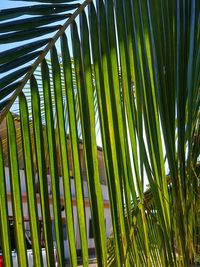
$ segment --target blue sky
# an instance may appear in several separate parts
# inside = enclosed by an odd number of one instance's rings
[[[0,0],[0,11],[1,9],[14,8],[22,6],[38,5],[42,5],[42,3],[37,3],[33,1],[35,0],[33,0],[29,2],[25,1],[9,0]],[[6,46],[7,49],[13,46],[12,44],[7,44],[5,45],[0,45],[0,52],[4,50]],[[25,15],[23,16],[15,18],[18,19],[24,18],[27,16]],[[80,2],[82,2],[81,0]],[[51,35],[52,37],[52,34]]]
[[[24,1],[25,2],[21,1],[16,1],[4,0],[0,0],[0,10],[2,9],[13,8],[17,7],[30,5],[30,3],[28,3]],[[0,52],[1,52],[6,49],[13,48],[13,45],[11,44],[8,44],[4,45],[0,45]],[[31,5],[33,4],[32,2]]]
[[[27,5],[27,2],[18,1],[2,0],[0,2],[0,9],[3,9],[15,7],[23,6]]]

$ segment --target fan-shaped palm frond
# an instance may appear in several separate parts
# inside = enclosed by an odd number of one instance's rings
[[[98,266],[186,266],[195,262],[195,258],[198,254],[200,241],[199,232],[200,185],[199,180],[199,139],[200,37],[199,33],[200,1],[144,0],[100,0],[72,1],[34,0],[41,3],[28,6],[33,1],[26,0],[27,6],[5,10],[1,10],[0,43],[4,45],[11,43],[13,48],[7,49],[5,45],[0,53],[0,113],[2,145],[0,151],[0,199],[1,237],[5,266],[12,266],[9,236],[4,167],[9,166],[17,252],[20,266],[27,266],[26,247],[24,233],[19,171],[22,165],[25,172],[33,248],[35,266],[43,266],[39,238],[38,219],[34,181],[35,172],[39,176],[41,207],[48,266],[55,266],[50,212],[48,203],[47,174],[51,176],[53,210],[55,223],[56,246],[59,266],[65,266],[59,184],[58,177],[62,176],[64,188],[64,201],[71,266],[77,266],[77,256],[70,180],[71,172],[74,178],[76,192],[77,214],[81,243],[83,265],[88,267],[88,247],[84,200],[82,166],[80,153],[83,153],[88,186],[97,260]],[[111,214],[113,233],[107,244],[104,217],[104,209],[97,149],[97,127],[98,123],[100,127]],[[145,191],[145,180],[149,185],[149,190]],[[80,152],[80,137],[82,141]]]

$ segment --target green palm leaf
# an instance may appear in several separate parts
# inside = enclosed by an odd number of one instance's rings
[[[200,145],[199,134],[200,74],[200,30],[199,26],[200,8],[200,1],[144,0],[106,0],[66,1],[24,0],[28,6],[1,10],[0,41],[3,45],[0,54],[0,135],[2,142],[0,149],[0,173],[2,178],[0,192],[0,228],[2,248],[6,266],[11,266],[11,250],[8,229],[8,212],[5,201],[6,191],[4,168],[9,166],[17,253],[20,266],[27,266],[27,262],[23,220],[24,220],[19,175],[21,169],[25,169],[29,215],[31,220],[31,234],[35,266],[42,266],[42,261],[38,226],[37,193],[40,197],[46,254],[48,266],[55,266],[55,261],[53,253],[52,216],[49,202],[51,198],[55,229],[55,241],[59,266],[64,266],[65,262],[62,226],[65,219],[67,232],[71,267],[78,265],[74,218],[77,218],[82,254],[83,265],[88,267],[87,213],[84,196],[83,181],[87,181],[97,261],[98,266],[188,266],[195,263],[200,251],[199,220],[200,204],[199,159]],[[104,202],[101,183],[107,183],[113,232],[107,243],[104,217]],[[101,139],[102,145],[103,163],[105,170],[101,178],[98,143]],[[35,173],[39,176],[39,192],[35,193],[34,182]],[[47,188],[47,174],[50,175],[52,195],[49,195]],[[59,177],[62,177],[64,195],[60,198]],[[76,199],[71,193],[71,179],[73,175]],[[77,215],[73,209],[74,199],[77,204]],[[65,218],[62,217],[61,202],[64,207]],[[12,44],[12,48],[5,47],[8,43]],[[40,3],[29,6],[33,2]]]

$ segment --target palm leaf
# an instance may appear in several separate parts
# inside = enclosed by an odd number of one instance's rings
[[[34,189],[34,174],[38,172],[40,187],[40,195],[48,266],[54,266],[50,208],[47,201],[52,197],[55,226],[56,246],[59,266],[65,265],[59,182],[57,178],[61,175],[64,187],[63,201],[65,208],[65,213],[71,266],[77,266],[77,262],[73,202],[70,177],[74,176],[83,265],[88,266],[88,251],[86,213],[84,205],[83,176],[83,157],[88,188],[98,266],[187,266],[194,263],[199,253],[200,239],[198,234],[200,225],[199,218],[200,199],[199,194],[199,135],[200,41],[199,29],[200,7],[199,1],[147,0],[143,1],[123,0],[110,1],[106,0],[66,1],[52,1],[34,0],[41,4],[28,5],[34,1],[26,0],[28,6],[1,10],[0,43],[5,45],[11,43],[18,47],[9,49],[5,47],[0,53],[0,123],[2,146],[0,153],[0,173],[4,179],[4,167],[9,165],[12,194],[12,203],[15,220],[16,241],[18,258],[21,266],[27,265],[19,175],[19,170],[25,168],[29,210],[31,221],[31,232],[35,266],[42,266],[38,229],[38,212],[36,206],[36,193]],[[105,171],[103,179],[106,183],[108,188],[113,233],[106,245],[106,232],[103,213],[104,209],[97,146],[98,130],[101,136]],[[8,213],[5,201],[5,180],[2,179],[0,193],[0,217],[5,219],[0,225],[3,253],[8,267],[11,260],[11,253],[8,229]],[[51,175],[52,196],[48,196],[47,187],[47,174]],[[149,189],[145,191],[145,182],[149,184]]]

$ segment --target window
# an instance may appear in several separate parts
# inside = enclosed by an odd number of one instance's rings
[[[93,228],[92,219],[89,219],[89,237],[90,239],[94,238],[93,232]]]
[[[89,239],[93,239],[94,238],[93,229],[93,225],[91,217],[89,220]],[[105,224],[105,230],[106,228],[106,219],[104,220]]]
[[[64,223],[62,224],[63,228],[63,239],[66,240],[67,240],[67,230],[66,223]]]

